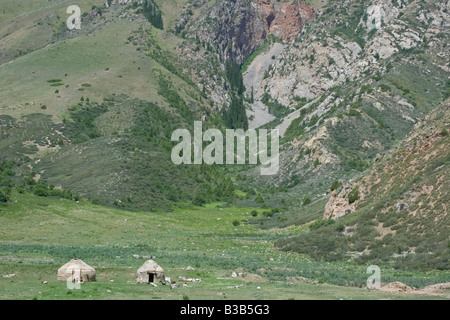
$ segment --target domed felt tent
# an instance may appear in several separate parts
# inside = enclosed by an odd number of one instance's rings
[[[152,260],[148,260],[137,270],[137,274],[136,281],[139,283],[152,283],[162,281],[166,280],[165,279],[164,271],[161,266],[159,266],[156,262]]]
[[[96,281],[96,270],[81,260],[77,259],[73,259],[59,269],[58,268],[57,279],[59,281],[68,281],[66,280],[78,281],[82,280],[84,282]]]

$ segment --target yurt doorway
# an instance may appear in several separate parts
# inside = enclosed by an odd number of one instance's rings
[[[164,281],[165,277],[164,275],[164,271],[156,262],[152,260],[148,260],[137,270],[136,281],[139,283],[153,283],[157,282]]]

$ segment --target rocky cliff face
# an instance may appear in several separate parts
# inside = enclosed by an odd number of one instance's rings
[[[259,85],[271,102],[283,105],[291,109],[291,113],[280,121],[278,127],[286,142],[281,154],[279,175],[270,179],[270,183],[281,185],[290,185],[294,177],[301,177],[304,185],[322,180],[322,186],[310,186],[300,191],[308,193],[315,189],[323,193],[332,181],[343,178],[347,179],[370,167],[378,154],[383,154],[404,138],[418,121],[441,103],[446,88],[449,69],[447,44],[449,40],[447,30],[450,23],[450,1],[429,0],[419,3],[408,1],[374,0],[369,1],[353,0],[330,5],[305,27],[301,34],[274,60],[267,76]]]
[[[266,0],[261,0],[256,3],[260,16],[265,22],[265,28],[268,34],[272,34],[286,42],[290,43],[298,36],[303,29],[305,23],[313,19],[316,15],[316,11],[305,3],[298,1],[283,3],[272,3]]]
[[[432,1],[424,5],[418,5],[405,1],[377,0],[366,3],[359,1],[348,1],[336,7],[329,7],[324,13],[319,21],[311,27],[315,30],[297,38],[296,42],[285,52],[283,57],[273,70],[272,74],[263,85],[268,85],[268,93],[284,105],[292,106],[295,97],[314,98],[322,94],[335,86],[340,85],[347,81],[352,81],[380,66],[381,59],[389,59],[395,54],[402,51],[415,49],[424,44],[424,40],[432,42],[428,44],[438,50],[437,54],[445,56],[446,51],[438,37],[450,24],[450,18],[448,8],[450,2],[445,3]],[[354,21],[345,18],[345,10],[352,14]],[[342,14],[338,15],[330,14],[334,10],[340,10]],[[439,66],[448,70],[446,64],[441,61]],[[350,4],[360,7],[352,12]]]
[[[219,50],[223,57],[230,58],[240,64],[272,34],[286,42],[291,42],[302,30],[305,23],[314,18],[316,11],[303,2],[299,1],[289,2],[274,2],[263,0],[254,1],[232,0],[226,0],[215,6],[206,9],[200,18],[186,23],[186,15],[179,24],[185,24],[186,36],[194,36],[203,41],[210,44]]]
[[[303,2],[299,1],[280,2],[276,1],[258,0],[247,1],[243,0],[232,0],[220,1],[211,5],[206,0],[190,1],[171,30],[175,32],[186,40],[178,48],[180,57],[185,61],[186,71],[193,80],[215,105],[217,110],[229,104],[230,98],[224,74],[224,61],[229,60],[241,64],[272,35],[284,41],[290,42],[301,33],[306,22],[314,18],[317,12]]]
[[[326,206],[323,218],[326,219],[337,219],[349,214],[356,210],[356,202],[350,203],[348,196],[353,191],[356,186],[344,180],[338,182],[343,185],[339,189],[332,191],[328,202]],[[361,191],[358,187],[358,197],[360,197]]]

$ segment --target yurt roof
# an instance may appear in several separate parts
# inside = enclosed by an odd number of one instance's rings
[[[152,260],[148,260],[138,269],[138,273],[143,272],[149,272],[147,271],[156,272],[164,272],[164,271],[161,266],[159,266],[156,262]]]
[[[92,267],[86,264],[86,263],[79,259],[73,259],[67,263],[60,268],[59,270],[65,270],[71,268],[76,269],[91,270],[96,271]]]

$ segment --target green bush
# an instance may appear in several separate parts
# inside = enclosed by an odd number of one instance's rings
[[[358,110],[351,108],[347,114],[348,116],[361,117],[362,115]]]
[[[384,84],[382,84],[379,86],[382,91],[383,92],[387,92],[391,90],[391,89],[388,85]]]
[[[318,158],[314,161],[314,167],[316,167],[320,165],[320,162]]]
[[[193,202],[192,200],[193,205],[198,206],[202,206],[207,203],[207,200],[205,194],[198,190],[195,196]]]
[[[255,202],[261,204],[259,203],[264,203],[264,200],[262,196],[260,195],[262,194],[257,194],[259,195],[255,198]]]
[[[270,211],[264,211],[263,214],[265,217],[273,217],[274,213]]]
[[[4,192],[0,190],[0,202],[4,202],[5,203],[9,201],[9,197]]]
[[[331,191],[334,191],[340,188],[343,185],[337,180],[333,182],[330,187]]]
[[[45,197],[49,196],[49,192],[47,188],[48,187],[46,187],[42,185],[38,185],[34,188],[33,193],[34,195],[38,196]]]
[[[302,202],[303,206],[310,204],[312,202],[310,198],[309,197],[305,197]]]
[[[334,224],[335,222],[334,220],[330,219],[326,219],[324,220],[318,220],[311,224],[310,226],[310,230],[316,230],[322,227]]]
[[[355,202],[360,199],[359,194],[359,189],[360,188],[356,187],[349,193],[348,198],[350,204],[351,204]]]

